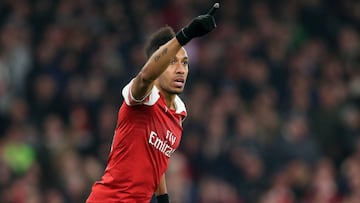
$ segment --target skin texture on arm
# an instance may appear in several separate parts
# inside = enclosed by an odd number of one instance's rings
[[[157,196],[165,194],[167,194],[167,188],[166,183],[165,174],[163,174],[160,180],[160,182],[156,191],[155,194]]]
[[[165,71],[169,64],[171,59],[175,56],[178,51],[180,50],[181,46],[175,37],[162,46],[157,50],[152,55],[135,78],[132,85],[131,91],[132,95],[136,100],[140,100],[144,98],[154,85],[154,81]]]

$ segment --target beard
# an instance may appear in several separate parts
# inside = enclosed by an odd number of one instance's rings
[[[175,85],[173,81],[172,80],[165,77],[162,77],[160,76],[157,81],[156,83],[158,88],[165,93],[170,95],[173,94],[179,95],[179,94],[183,93],[184,89],[184,88],[186,81],[183,82],[185,83],[181,86]]]
[[[183,88],[179,89],[181,88],[171,88],[167,87],[163,88],[162,86],[162,90],[168,94],[175,94],[177,95],[182,93],[183,92]]]
[[[171,95],[171,94],[175,94],[177,95],[182,93],[184,89],[185,88],[175,87],[171,86],[171,83],[170,82],[166,83],[160,81],[158,85],[158,88],[162,90],[165,93]]]

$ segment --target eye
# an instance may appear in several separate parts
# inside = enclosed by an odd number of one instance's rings
[[[170,62],[170,65],[174,65],[176,62],[175,58],[174,60],[173,58]]]
[[[187,61],[182,61],[182,64],[186,66],[190,63]]]

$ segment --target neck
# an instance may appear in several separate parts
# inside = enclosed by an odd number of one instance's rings
[[[175,98],[176,94],[172,94],[167,92],[163,90],[157,86],[157,87],[159,90],[165,101],[166,105],[169,109],[174,109],[174,111],[176,107],[175,106]]]

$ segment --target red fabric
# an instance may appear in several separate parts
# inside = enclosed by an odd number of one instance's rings
[[[130,106],[124,102],[121,107],[118,114],[118,121],[114,136],[112,148],[108,160],[108,164],[102,179],[94,184],[92,191],[87,201],[88,203],[103,202],[101,203],[114,202],[149,202],[159,183],[162,174],[166,171],[168,164],[168,160],[173,151],[178,148],[182,134],[181,120],[186,116],[186,112],[176,113],[166,107],[165,102],[160,96],[153,105],[146,105],[142,104],[138,105]],[[159,95],[159,92],[154,93]]]

